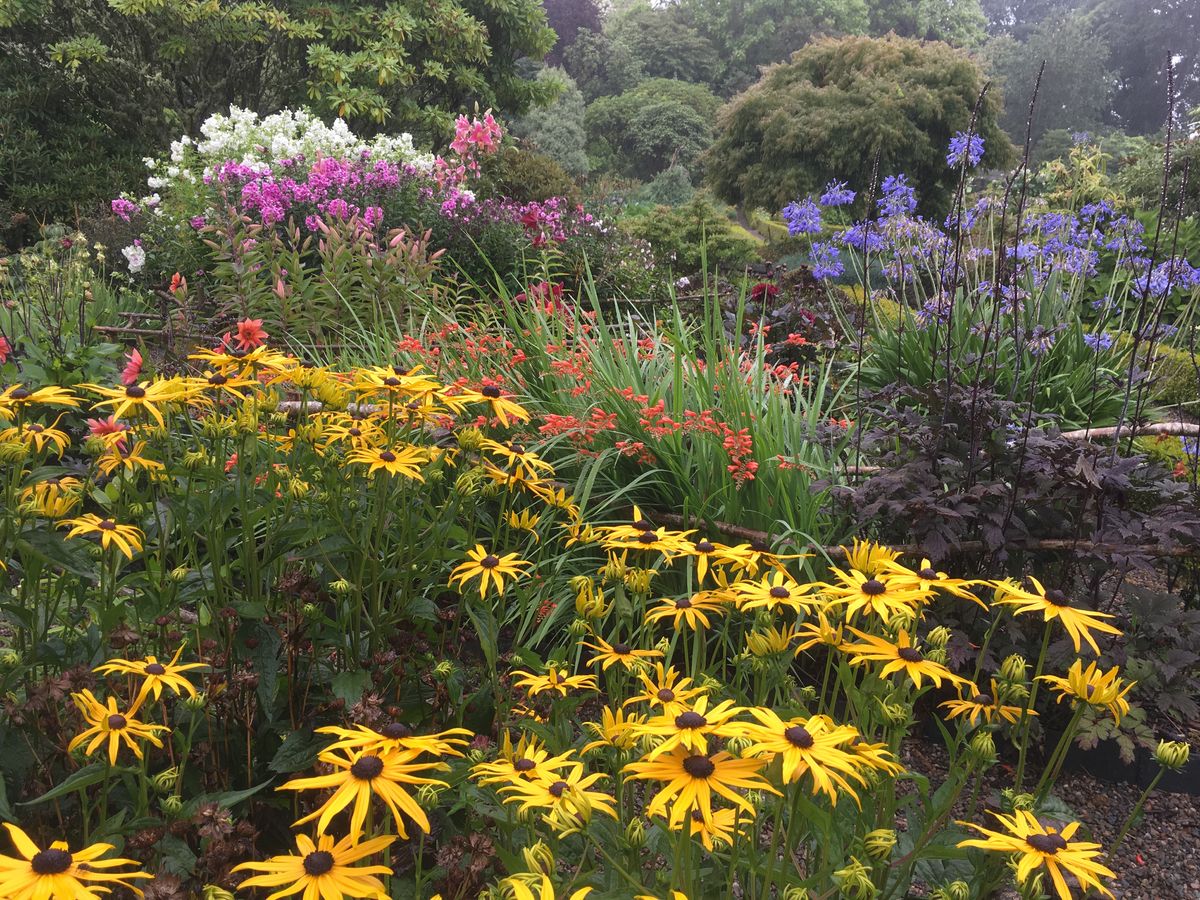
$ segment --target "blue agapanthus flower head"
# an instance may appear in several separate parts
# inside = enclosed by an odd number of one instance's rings
[[[883,195],[877,202],[882,213],[885,217],[889,217],[910,214],[915,211],[917,204],[915,191],[907,182],[907,177],[903,174],[885,177],[881,187]]]
[[[793,236],[819,233],[822,228],[820,208],[810,197],[805,200],[788,204],[782,211],[782,215],[787,225],[789,234]]]
[[[963,164],[964,160],[971,167],[978,165],[984,155],[984,141],[982,137],[976,134],[969,134],[959,131],[950,139],[946,161],[948,166],[957,167]]]
[[[830,243],[814,242],[812,246],[812,272],[814,277],[818,279],[831,278],[836,278],[844,274],[844,266],[840,257],[840,252],[837,247]]]
[[[849,189],[845,181],[831,181],[826,185],[825,190],[820,199],[821,205],[833,207],[847,205],[853,203],[856,197],[856,192]]]

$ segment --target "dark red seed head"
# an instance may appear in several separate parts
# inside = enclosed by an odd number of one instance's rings
[[[672,702],[675,698],[675,692],[667,688],[663,688],[658,691],[656,696],[663,702]]]
[[[395,454],[389,450],[385,450],[380,453],[379,457],[381,461],[389,464],[395,462],[397,458]]]
[[[630,645],[618,642],[611,645],[613,652],[618,655],[623,656],[631,653],[632,649]]]
[[[921,569],[918,573],[919,577],[924,580],[938,580],[938,575],[937,571],[929,567]]]
[[[676,727],[680,729],[696,729],[701,728],[707,725],[707,719],[702,715],[693,711],[687,711],[678,715],[675,720]]]
[[[514,761],[514,769],[519,772],[528,772],[534,769],[536,765],[534,760],[527,758],[522,758]]]
[[[1027,844],[1041,852],[1053,855],[1067,847],[1067,841],[1059,834],[1055,833],[1053,834],[1031,834],[1026,839]]]
[[[492,569],[498,566],[500,561],[497,556],[490,554],[481,559],[479,565],[486,569]]]
[[[714,544],[706,540],[696,543],[695,548],[698,552],[707,554],[708,553],[712,553],[716,548]]]
[[[885,585],[877,579],[872,578],[867,580],[861,586],[861,591],[869,596],[877,596],[883,594],[886,589]]]
[[[489,399],[499,399],[502,395],[500,389],[493,385],[487,385],[482,387],[480,391],[481,395]]]
[[[117,714],[108,715],[107,722],[108,728],[112,730],[119,730],[124,729],[127,725],[127,719],[123,715]]]
[[[128,385],[125,392],[128,398],[137,399],[143,399],[146,395],[146,390],[138,385]]]
[[[161,676],[166,674],[166,668],[160,663],[155,662],[146,665],[145,670],[146,674],[157,676]]]
[[[556,798],[560,798],[565,791],[569,786],[567,782],[560,780],[550,785],[548,788],[549,793]]]
[[[1051,589],[1046,592],[1045,599],[1054,606],[1062,607],[1066,607],[1070,605],[1070,601],[1064,592],[1058,589]]]
[[[916,663],[922,661],[923,657],[921,653],[916,649],[912,647],[898,648],[897,654],[900,659],[910,663]]]
[[[411,728],[404,723],[393,721],[384,726],[379,733],[390,740],[396,740],[410,737],[413,733]]]
[[[654,544],[658,539],[658,535],[653,531],[646,530],[642,532],[638,537],[639,542],[645,544]]]
[[[972,703],[976,705],[985,706],[993,706],[995,702],[994,698],[989,694],[981,693],[972,698]]]

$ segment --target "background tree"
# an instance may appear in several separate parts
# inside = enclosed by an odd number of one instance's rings
[[[1105,43],[1098,41],[1088,21],[1079,14],[1048,19],[1035,26],[1026,43],[1005,35],[988,41],[985,54],[990,72],[1002,89],[1005,102],[1000,124],[1016,142],[1023,141],[1026,128],[1029,102],[1040,65],[1045,61],[1046,69],[1040,85],[1033,123],[1033,135],[1036,142],[1049,129],[1083,131],[1097,129],[1105,119],[1112,76],[1108,69],[1109,52]]]
[[[644,77],[639,64],[624,43],[615,42],[608,33],[579,30],[576,40],[565,50],[563,68],[574,80],[586,100],[590,102],[599,97],[618,94],[635,86]]]
[[[344,116],[360,132],[383,126],[441,140],[454,115],[476,104],[518,114],[545,97],[550,85],[520,77],[516,66],[523,57],[541,58],[555,39],[538,0],[450,0],[424,5],[369,5],[340,0],[314,7],[303,0],[265,4],[252,0],[199,4],[185,0],[82,0],[0,0],[0,142],[6,146],[0,180],[0,205],[30,209],[40,215],[67,215],[72,202],[87,204],[125,185],[125,160],[157,152],[178,131],[194,131],[206,116],[233,103],[263,112],[305,103],[324,113]],[[100,173],[87,189],[51,186],[65,164],[85,152],[100,157],[87,143],[92,138],[112,161],[113,178]],[[11,138],[22,140],[18,148],[7,147]]]
[[[714,116],[721,101],[704,86],[670,79],[649,79],[633,89],[615,97],[600,98],[587,109],[585,118],[589,147],[598,168],[604,168],[646,181],[672,165],[688,166],[712,141]]]
[[[952,134],[967,127],[985,77],[972,57],[943,43],[928,43],[891,36],[881,39],[858,37],[819,40],[793,55],[791,62],[766,69],[760,82],[728,104],[718,115],[718,137],[704,158],[710,182],[721,199],[774,211],[798,196],[817,191],[834,177],[864,187],[869,183],[876,154],[882,175],[905,172],[916,186],[925,211],[938,212],[946,208],[957,174],[945,164],[946,147]],[[1012,147],[997,122],[1002,104],[998,94],[988,93],[976,128],[987,144],[984,166],[1003,166],[1012,159]]]
[[[987,22],[978,0],[870,0],[870,32],[876,36],[892,32],[904,37],[942,41],[961,47],[975,46],[983,39]]]
[[[601,10],[596,0],[542,0],[542,5],[546,13],[548,24],[557,35],[557,41],[546,56],[546,62],[557,67],[562,65],[564,53],[575,40],[580,29],[592,32],[599,32],[602,27],[602,17]]]
[[[586,176],[589,166],[585,145],[586,138],[584,125],[585,107],[583,96],[573,79],[561,68],[545,68],[537,78],[553,84],[558,92],[556,99],[549,105],[532,110],[524,116],[513,121],[510,130],[513,135],[523,139],[532,149],[553,159],[569,173],[577,177]]]
[[[693,27],[672,7],[657,8],[641,2],[613,16],[605,28],[614,43],[626,47],[640,70],[646,77],[671,79],[713,85],[722,67],[720,55],[716,47]]]

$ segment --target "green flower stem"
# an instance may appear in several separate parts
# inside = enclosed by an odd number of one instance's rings
[[[1051,623],[1047,622],[1045,626],[1042,640],[1031,685],[1029,700],[1023,711],[1016,730],[1021,733],[1018,764],[1014,780],[1014,789],[1018,794],[1022,790],[1033,716],[1029,714],[1035,707],[1040,684],[1040,678],[1043,669],[1051,635]]]
[[[1108,864],[1118,851],[1134,822],[1142,810],[1146,801],[1161,779],[1166,770],[1165,767],[1160,766],[1159,770],[1150,783],[1142,793],[1124,823],[1117,837],[1106,854],[1105,863]]]

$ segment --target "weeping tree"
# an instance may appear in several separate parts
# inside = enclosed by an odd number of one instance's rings
[[[717,138],[703,159],[708,180],[719,197],[735,204],[776,210],[798,196],[818,192],[831,178],[845,180],[856,186],[868,186],[876,157],[881,175],[904,172],[918,189],[923,211],[936,215],[947,210],[958,174],[945,165],[946,146],[956,131],[966,130],[986,79],[973,57],[944,43],[918,41],[890,35],[884,38],[852,37],[817,41],[794,54],[789,62],[767,68],[759,82],[726,105],[717,116]],[[1013,159],[1013,147],[997,123],[1002,104],[998,91],[989,90],[981,105],[975,131],[985,139],[984,167],[1007,166]]]

